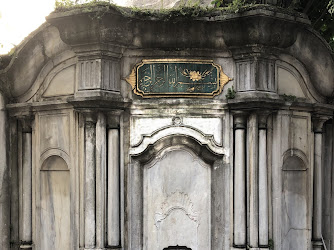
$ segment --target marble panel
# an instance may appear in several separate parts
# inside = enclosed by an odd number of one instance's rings
[[[58,96],[69,95],[74,94],[75,76],[75,65],[70,66],[64,69],[54,76],[54,77],[49,84],[49,85],[43,95],[43,97],[49,97]]]
[[[283,94],[290,95],[302,98],[305,98],[306,96],[298,81],[298,79],[290,72],[288,70],[281,67],[277,67],[277,76],[278,94],[283,95]]]
[[[252,91],[256,90],[261,91],[275,92],[275,69],[274,62],[271,60],[262,58],[250,59],[242,59],[241,61],[237,61],[236,65],[237,73],[236,81],[237,79],[236,88],[237,91]]]
[[[145,166],[143,175],[144,223],[144,250],[162,249],[169,246],[186,246],[194,250],[211,249],[211,168],[208,166],[197,157],[182,149],[171,149],[154,162]]]
[[[120,63],[117,61],[103,60],[102,63],[102,88],[107,90],[116,91],[120,91]]]
[[[101,59],[95,59],[97,60],[83,61],[82,61],[78,63],[79,67],[79,87],[78,85],[79,90],[92,89],[96,89],[100,88],[101,80],[101,69],[100,71],[101,65]]]
[[[41,208],[40,211],[40,249],[57,250],[61,249],[64,250],[71,250],[71,235],[70,224],[71,220],[70,215],[70,173],[64,160],[57,156],[52,156],[43,163],[41,174],[40,189]]]
[[[70,117],[66,114],[56,114],[50,115],[46,114],[40,116],[40,151],[42,155],[46,150],[51,149],[59,149],[69,154],[69,148],[70,142],[69,144],[70,134]]]
[[[307,225],[308,224],[307,219],[309,215],[308,210],[308,204],[307,185],[308,181],[307,174],[303,161],[297,156],[290,156],[285,161],[283,167],[283,202],[282,211],[283,209],[282,218],[282,249],[298,250],[303,249],[307,250],[309,245],[308,238],[309,231]]]
[[[290,126],[291,130],[290,134],[292,142],[291,148],[298,148],[304,152],[306,154],[308,153],[309,147],[309,141],[308,136],[304,135],[309,134],[310,130],[309,125],[309,120],[307,116],[297,115],[293,115],[291,121]]]

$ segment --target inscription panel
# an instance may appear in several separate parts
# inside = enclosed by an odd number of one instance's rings
[[[155,97],[166,97],[170,96],[187,97],[212,97],[220,94],[224,86],[230,80],[224,73],[221,67],[209,60],[204,61],[183,59],[159,59],[155,60],[144,60],[134,68],[132,72],[128,78],[126,78],[127,82],[130,83],[135,94],[139,95],[146,98]]]

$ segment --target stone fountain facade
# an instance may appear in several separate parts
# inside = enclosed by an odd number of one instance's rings
[[[261,6],[238,13],[215,12],[194,18],[181,17],[167,20],[145,16],[129,16],[113,7],[98,5],[87,9],[75,9],[53,13],[47,17],[47,22],[29,36],[18,48],[9,63],[0,70],[0,242],[2,250],[17,249],[109,249],[142,250],[185,249],[199,250],[262,249],[286,250],[291,249],[334,249],[333,124],[334,61],[330,48],[311,27],[308,19],[303,15]],[[214,94],[204,96],[201,89],[188,88],[186,92],[174,93],[168,89],[152,96],[153,87],[145,90],[139,88],[144,80],[138,79],[139,66],[151,61],[188,65],[212,64],[218,69],[219,79],[215,78],[218,89]],[[209,75],[208,71],[189,70],[180,72],[195,83]]]

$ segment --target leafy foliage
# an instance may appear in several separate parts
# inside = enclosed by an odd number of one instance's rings
[[[226,98],[227,99],[234,99],[236,94],[236,90],[235,92],[233,85],[230,89],[229,87],[226,96],[225,94]]]
[[[210,3],[213,4],[215,8],[222,7],[228,7],[226,8],[234,12],[238,12],[239,9],[247,4],[246,1],[247,0],[229,0],[231,1],[225,0],[214,0]]]
[[[334,51],[334,0],[277,0],[277,3],[274,4],[291,10],[295,10],[303,13],[307,15],[311,21],[313,28],[316,30],[324,37]],[[236,12],[243,6],[254,4],[259,4],[269,2],[262,0],[213,0],[212,3],[215,7],[227,7],[232,9]]]
[[[310,19],[315,30],[317,30],[326,40],[328,42],[332,49],[334,49],[334,15],[333,17],[334,11],[334,0],[320,0],[322,1],[314,0],[300,0],[300,6],[298,10],[308,15]]]
[[[56,0],[55,3],[55,8],[57,9],[61,8],[65,8],[73,6],[76,3],[70,0]]]

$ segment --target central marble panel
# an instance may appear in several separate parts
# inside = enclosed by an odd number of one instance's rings
[[[53,250],[68,250],[72,249],[71,244],[71,235],[70,224],[71,220],[70,213],[70,174],[67,165],[63,159],[57,156],[50,156],[44,163],[40,172],[41,172],[41,197],[40,201],[41,205],[40,214],[40,239],[41,241],[39,249],[44,250],[44,249]]]
[[[181,148],[175,148],[166,151],[155,160],[144,167],[143,179],[144,189],[144,249],[149,250],[161,250],[170,246],[185,246],[193,250],[208,249],[212,249],[210,244],[211,212],[211,168],[193,153]]]

